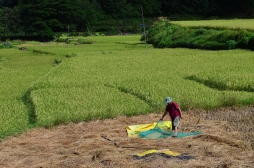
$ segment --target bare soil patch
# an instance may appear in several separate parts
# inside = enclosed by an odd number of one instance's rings
[[[125,127],[129,125],[142,124],[146,124],[158,121],[162,114],[153,114],[130,117],[120,116],[114,119],[92,121],[75,124],[61,125],[51,129],[38,128],[28,131],[17,137],[12,137],[7,139],[0,143],[0,167],[7,168],[15,168],[28,167],[39,168],[50,167],[54,168],[67,167],[79,168],[84,167],[88,168],[97,167],[136,167],[150,168],[158,167],[162,168],[167,167],[235,167],[254,167],[254,153],[252,147],[253,139],[248,138],[244,135],[253,136],[253,122],[254,106],[242,109],[222,109],[215,111],[209,112],[194,110],[183,112],[184,117],[180,126],[180,132],[201,131],[201,135],[185,137],[180,139],[171,137],[164,139],[152,140],[136,138],[128,138]],[[168,158],[158,155],[153,155],[139,160],[132,158],[136,154],[147,151],[149,148],[166,149],[177,152],[187,153],[195,158],[188,160],[181,160],[177,158]],[[229,118],[239,114],[248,115],[247,118],[253,120],[248,123],[250,128],[240,130],[234,120]],[[106,140],[100,136],[105,135],[119,146],[115,146],[113,142]],[[227,118],[221,117],[221,113],[233,113]],[[164,120],[169,120],[168,115]],[[123,147],[134,147],[132,148],[121,148]],[[239,118],[239,125],[241,123]]]

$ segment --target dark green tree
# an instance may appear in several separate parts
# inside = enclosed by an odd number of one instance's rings
[[[161,14],[160,9],[160,2],[157,0],[97,0],[97,2],[101,4],[101,7],[104,12],[109,16],[115,19],[118,18],[118,19],[123,18],[121,19],[128,18],[135,18],[140,17],[141,9],[142,6],[144,10],[145,11],[147,16],[154,16],[159,15]]]
[[[0,8],[2,6],[12,8],[16,6],[17,6],[18,2],[18,0],[0,0]]]
[[[76,26],[77,31],[81,31],[82,32],[88,29],[90,30],[94,25],[98,23],[98,21],[103,19],[104,15],[104,14],[99,3],[98,4],[96,0],[79,0],[77,3],[78,7],[77,14],[76,22],[77,28]]]
[[[138,21],[141,16],[141,8],[142,6],[145,17],[149,18],[161,16],[167,16],[173,19],[187,19],[191,17],[204,19],[216,17],[219,18],[234,18],[238,17],[251,18],[254,16],[254,0],[184,0],[104,0],[24,0],[0,0],[0,8],[2,8],[2,12],[0,20],[0,32],[5,30],[5,33],[11,33],[20,32],[21,27],[26,34],[38,34],[42,36],[53,36],[53,32],[66,32],[68,28],[72,31],[85,31],[92,28],[96,25],[98,27],[105,27],[100,30],[110,29],[113,22],[118,29],[124,31],[128,23],[137,30]],[[21,10],[18,20],[17,9]],[[103,21],[106,25],[99,24],[97,23]]]
[[[1,17],[0,22],[0,35],[4,34],[4,30],[3,19],[2,21],[3,17],[3,10],[4,9],[0,8],[0,19]]]
[[[18,7],[11,8],[5,7],[3,7],[0,13],[1,17],[2,27],[2,31],[4,31],[5,36],[7,36],[11,34],[20,32],[20,11]]]
[[[53,0],[55,1],[47,0],[20,0],[19,6],[21,9],[22,19],[22,23],[25,28],[26,34],[36,33],[43,34],[47,33],[52,34],[52,32],[58,32],[67,31],[68,27],[72,31],[82,31],[96,23],[101,16],[102,16],[100,6],[95,0]]]
[[[24,31],[27,35],[30,34],[38,34],[42,36],[49,35],[47,36],[52,36],[52,30],[51,26],[55,26],[57,21],[55,23],[54,13],[55,15],[55,10],[54,8],[49,6],[48,4],[49,4],[47,0],[21,0],[19,4],[19,8],[21,9],[21,16],[22,26],[24,27]]]
[[[161,2],[157,0],[127,0],[127,1],[133,8],[138,14],[139,17],[140,15],[140,11],[142,6],[144,13],[147,14],[145,15],[149,17],[160,16],[162,14],[161,11]]]

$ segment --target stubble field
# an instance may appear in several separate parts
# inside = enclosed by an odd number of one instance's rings
[[[0,144],[0,166],[16,168],[25,167],[49,167],[54,168],[67,167],[80,168],[84,167],[88,168],[99,167],[144,167],[148,168],[159,167],[164,168],[173,166],[176,167],[208,167],[206,168],[214,167],[249,168],[254,166],[254,153],[249,143],[244,140],[245,133],[249,133],[253,135],[253,125],[249,125],[250,130],[236,131],[234,124],[229,121],[216,120],[216,117],[220,118],[222,113],[227,113],[232,116],[237,115],[241,113],[243,117],[253,117],[254,109],[253,107],[246,108],[233,108],[219,109],[211,112],[192,110],[183,112],[183,119],[179,130],[183,132],[199,130],[203,133],[200,135],[181,138],[170,138],[154,140],[135,138],[129,138],[125,130],[126,126],[135,124],[146,123],[150,123],[158,120],[162,114],[152,114],[132,117],[120,116],[114,119],[99,120],[88,122],[81,122],[77,124],[72,124],[62,125],[49,129],[40,128],[28,131],[17,137],[13,137],[5,141]],[[150,149],[169,150],[181,153],[185,153],[193,157],[191,160],[181,160],[175,157],[167,158],[160,155],[156,154],[137,160],[133,156],[146,151]],[[100,136],[104,135],[112,141],[108,141]],[[114,146],[115,141],[118,146]],[[169,119],[168,115],[165,119]]]

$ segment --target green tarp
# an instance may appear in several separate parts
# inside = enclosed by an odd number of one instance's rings
[[[157,139],[166,138],[172,136],[173,136],[174,132],[172,130],[172,126],[171,121],[161,121],[159,122],[155,122],[150,124],[146,124],[136,125],[127,126],[126,129],[127,132],[129,137],[138,137],[146,139]],[[191,132],[178,132],[178,134],[177,138],[182,138],[188,136],[192,136],[202,134],[202,133],[198,131],[195,131]]]

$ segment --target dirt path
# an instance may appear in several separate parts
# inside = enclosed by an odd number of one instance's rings
[[[123,116],[110,120],[101,120],[90,122],[83,122],[76,124],[62,125],[52,129],[44,129],[42,128],[31,130],[17,137],[10,138],[0,143],[0,168],[17,168],[28,167],[39,168],[50,167],[54,168],[67,167],[79,168],[84,167],[88,168],[97,167],[131,167],[135,168],[142,167],[158,167],[162,168],[167,167],[235,167],[254,167],[254,155],[253,150],[245,143],[243,135],[236,131],[226,131],[230,126],[228,122],[224,121],[210,120],[205,117],[194,117],[195,112],[185,113],[181,124],[180,131],[186,132],[191,131],[202,131],[201,135],[186,137],[181,139],[169,137],[165,139],[151,140],[136,138],[128,138],[125,127],[129,125],[142,124],[147,124],[158,120],[162,114],[152,114],[127,118]],[[154,155],[138,160],[133,158],[133,155],[149,150],[141,148],[151,148],[167,149],[182,153],[187,153],[195,158],[183,161],[177,158],[168,158],[158,155]],[[130,146],[138,148],[123,148],[114,146],[114,143],[104,139],[100,135],[105,135],[116,143],[121,146]]]

